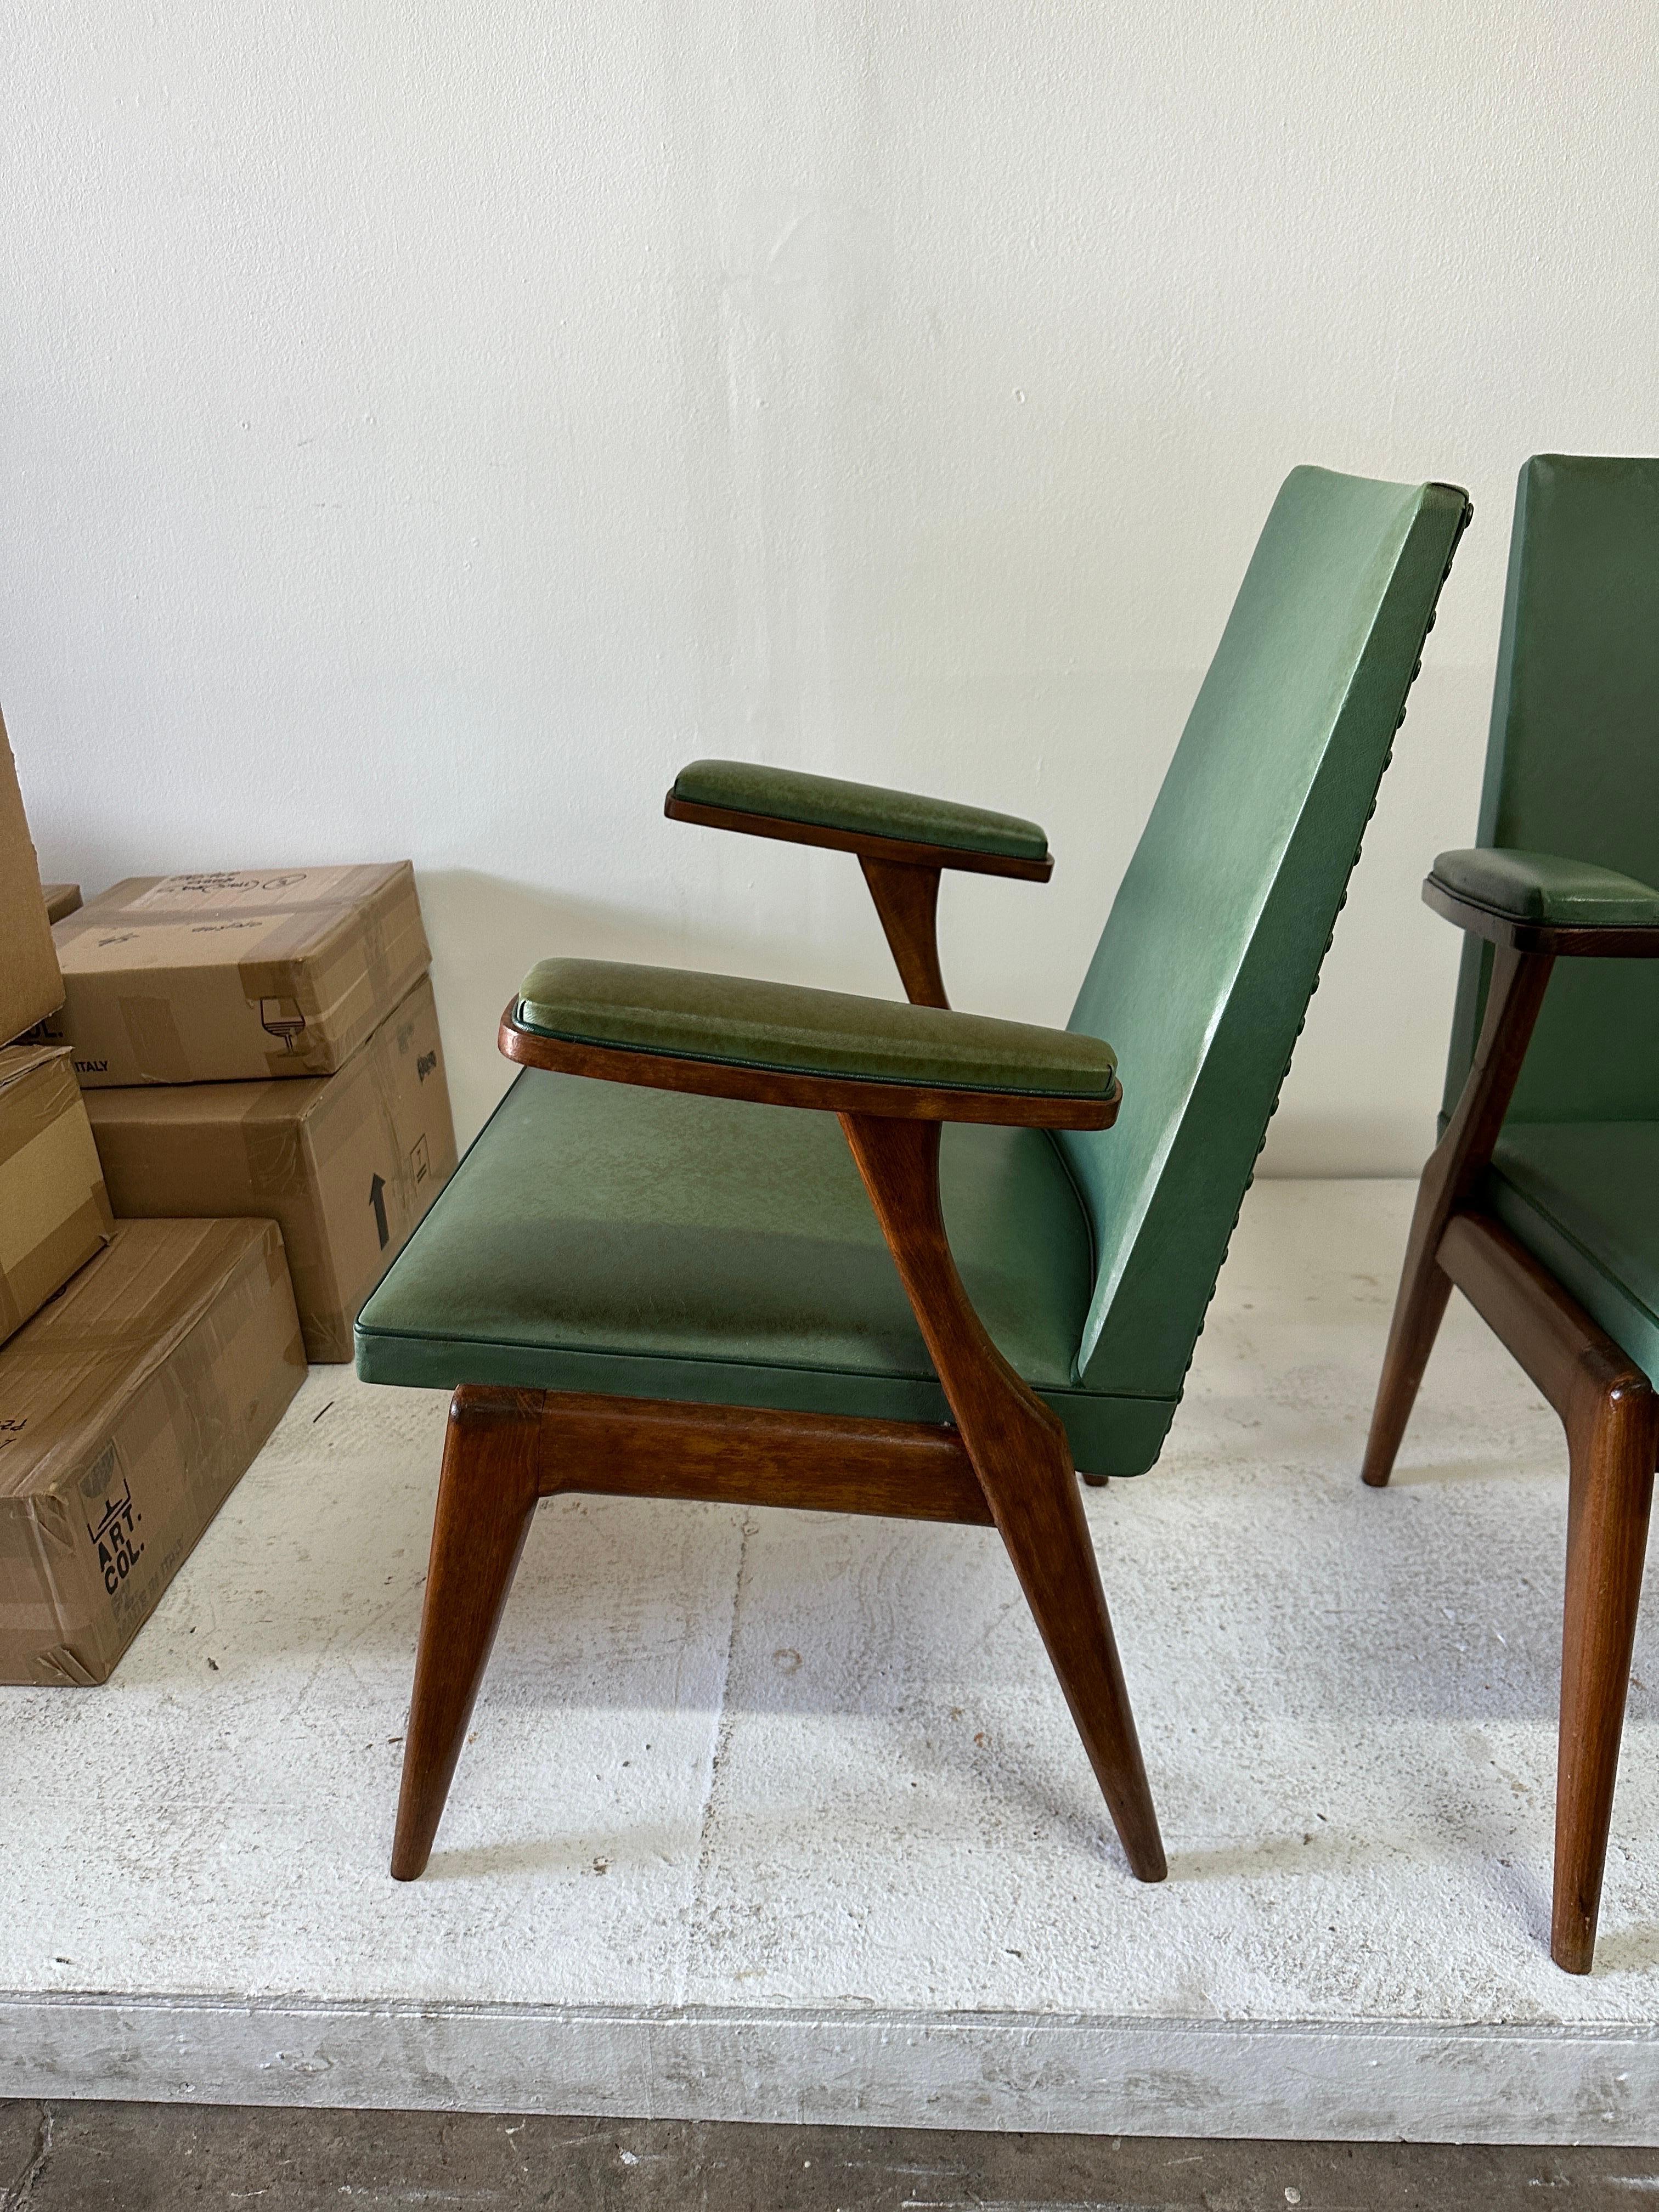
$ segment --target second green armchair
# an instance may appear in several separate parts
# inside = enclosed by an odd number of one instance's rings
[[[994,1526],[1032,1610],[1133,1873],[1156,1881],[1166,1862],[1075,1475],[1138,1474],[1156,1462],[1340,903],[1468,506],[1455,488],[1382,483],[1302,468],[1282,488],[1064,1031],[951,1012],[939,976],[933,906],[944,867],[1045,880],[1053,865],[1042,830],[1018,817],[739,763],[696,763],[668,794],[671,817],[856,853],[875,897],[911,1004],[605,963],[544,962],[505,1011],[500,1039],[525,1071],[360,1317],[357,1364],[368,1380],[453,1389],[392,1867],[404,1879],[425,1868],[512,1571],[538,1498],[569,1488],[884,1514]]]
[[[1528,460],[1519,483],[1477,848],[1439,855],[1423,889],[1426,902],[1466,932],[1438,1146],[1423,1171],[1363,1469],[1373,1487],[1388,1482],[1452,1287],[1461,1288],[1561,1416],[1568,1448],[1568,1511],[1551,1949],[1562,1968],[1587,1973],[1593,1960],[1659,1438],[1659,459],[1551,455]]]

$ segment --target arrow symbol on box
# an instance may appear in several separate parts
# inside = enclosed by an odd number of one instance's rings
[[[389,1231],[384,1195],[386,1186],[384,1179],[377,1173],[372,1178],[369,1194],[369,1201],[374,1212],[380,1249],[386,1249],[389,1242]]]

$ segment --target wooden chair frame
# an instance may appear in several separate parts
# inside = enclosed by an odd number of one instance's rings
[[[1592,1962],[1659,1444],[1659,1400],[1647,1375],[1481,1204],[1481,1191],[1557,957],[1659,957],[1659,929],[1551,927],[1516,921],[1455,896],[1431,877],[1423,891],[1431,908],[1495,946],[1485,1015],[1468,1079],[1443,1136],[1422,1175],[1364,1463],[1364,1480],[1375,1487],[1387,1484],[1453,1285],[1462,1290],[1549,1401],[1565,1425],[1569,1455],[1569,1507],[1558,1769],[1551,1955],[1567,1972],[1588,1973]]]
[[[1166,1860],[1064,1426],[998,1352],[964,1290],[948,1246],[938,1182],[941,1121],[951,1118],[1037,1127],[1108,1127],[1115,1117],[1121,1091],[1102,1101],[984,1094],[757,1071],[555,1039],[520,1028],[510,1004],[500,1030],[502,1053],[522,1064],[623,1081],[836,1112],[940,1381],[954,1426],[463,1384],[452,1397],[406,1744],[391,1871],[407,1881],[426,1868],[480,1681],[538,1498],[567,1491],[713,1500],[994,1526],[1002,1539],[1043,1640],[1133,1874],[1148,1881],[1164,1878]],[[939,872],[945,866],[1043,881],[1053,866],[866,837],[675,802],[671,817],[857,852],[908,995],[918,1003],[945,1006],[934,929]]]
[[[1045,884],[1053,876],[1052,855],[1036,860],[957,848],[939,847],[702,805],[679,799],[671,787],[665,802],[665,814],[670,819],[791,842],[809,844],[856,854],[908,996],[913,1003],[948,1008],[937,944],[937,904],[942,869],[949,869]]]

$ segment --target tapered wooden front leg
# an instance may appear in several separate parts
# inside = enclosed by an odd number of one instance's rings
[[[1645,1383],[1629,1382],[1609,1390],[1592,1410],[1570,1424],[1571,1476],[1558,1773],[1552,1956],[1571,1972],[1589,1973],[1592,1961],[1645,1555],[1659,1430],[1653,1394]]]
[[[538,1495],[538,1467],[543,1393],[463,1385],[452,1398],[424,1601],[392,1863],[395,1879],[414,1880],[426,1869],[480,1682]]]
[[[939,1190],[939,1124],[845,1115],[842,1121],[974,1468],[1040,1631],[1133,1873],[1146,1881],[1164,1879],[1166,1862],[1094,1553],[1063,1427],[996,1350],[962,1286],[945,1236]]]
[[[1362,1469],[1364,1481],[1372,1487],[1387,1485],[1453,1285],[1437,1261],[1440,1243],[1452,1213],[1469,1200],[1492,1158],[1553,969],[1553,957],[1498,947],[1494,957],[1485,1015],[1469,1076],[1445,1134],[1423,1170]]]

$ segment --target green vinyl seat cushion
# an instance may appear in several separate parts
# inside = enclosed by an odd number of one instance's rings
[[[465,1382],[936,1421],[950,1417],[929,1358],[836,1117],[821,1114],[525,1070],[358,1319],[358,1370],[368,1381],[447,1388]],[[943,1130],[942,1184],[948,1230],[965,1286],[1001,1352],[1066,1421],[1079,1465],[1092,1472],[1137,1471],[1157,1455],[1174,1401],[1106,1397],[1078,1388],[1073,1370],[1094,1280],[1088,1224],[1056,1149],[1042,1132],[951,1124]]]
[[[552,1037],[773,1072],[866,1079],[894,1085],[1097,1099],[1109,1098],[1115,1085],[1115,1056],[1108,1042],[1067,1031],[929,1006],[738,976],[580,958],[554,958],[538,963],[522,985],[517,1018],[524,1028]]]
[[[1506,1122],[1485,1191],[1486,1202],[1501,1222],[1559,1281],[1652,1380],[1659,1382],[1659,1120],[1595,1122]]]
[[[732,761],[705,759],[689,763],[677,776],[671,796],[688,803],[863,835],[1037,862],[1048,858],[1048,836],[1039,825],[1024,818],[950,800],[805,772]]]

